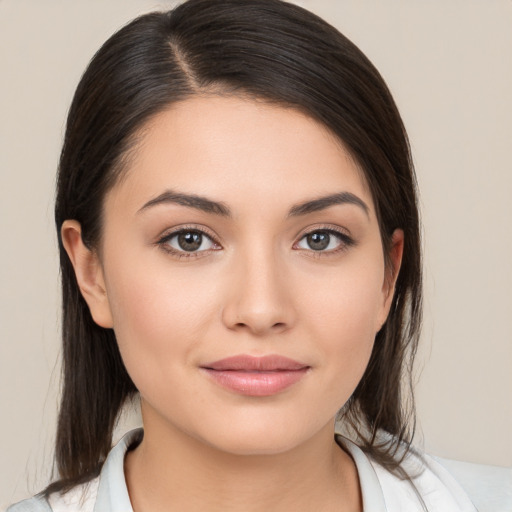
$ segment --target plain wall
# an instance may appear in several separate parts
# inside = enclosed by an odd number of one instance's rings
[[[296,2],[323,16],[354,41],[376,65],[392,90],[409,132],[420,185],[424,230],[425,262],[425,326],[417,373],[418,441],[429,451],[446,457],[497,465],[512,465],[512,402],[512,201],[511,154],[512,118],[512,2],[505,0],[366,1],[354,0],[305,0]],[[174,3],[144,0],[45,0],[0,0],[0,256],[0,442],[0,507],[42,489],[50,472],[59,380],[58,273],[56,242],[53,224],[54,180],[67,109],[78,81],[89,59],[110,34],[139,13],[169,7]],[[129,418],[121,430],[138,419]]]

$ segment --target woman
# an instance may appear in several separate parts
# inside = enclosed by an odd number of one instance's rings
[[[41,496],[15,506],[11,510],[386,510],[475,510],[465,492],[441,465],[411,450],[413,414],[405,409],[410,368],[417,344],[421,313],[421,268],[415,181],[405,131],[393,101],[378,72],[352,43],[324,22],[299,8],[276,0],[190,0],[170,13],[144,15],[111,37],[94,58],[78,86],[69,115],[59,171],[56,218],[60,241],[63,294],[64,385],[55,454],[60,477]],[[140,393],[144,431],[131,432],[111,451],[112,430],[123,404]],[[335,435],[335,418],[349,438]]]

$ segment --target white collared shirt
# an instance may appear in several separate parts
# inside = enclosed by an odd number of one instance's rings
[[[420,473],[412,481],[402,480],[368,457],[356,444],[337,434],[337,442],[352,456],[357,468],[362,494],[364,512],[424,512],[423,501],[428,512],[512,512],[512,469],[450,461],[424,455],[420,457],[411,452],[404,462],[404,469],[410,474]],[[133,512],[124,475],[124,459],[129,447],[140,440],[143,434],[142,428],[128,432],[110,452],[98,477],[90,482],[76,487],[64,495],[52,494],[47,502],[44,498],[36,497],[23,501],[9,508],[6,512]]]

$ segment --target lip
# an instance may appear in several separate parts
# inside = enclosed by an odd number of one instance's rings
[[[237,393],[249,396],[269,396],[279,393],[301,380],[309,370],[310,366],[283,356],[275,355],[270,355],[258,357],[247,355],[238,355],[201,365],[201,369],[216,383]]]

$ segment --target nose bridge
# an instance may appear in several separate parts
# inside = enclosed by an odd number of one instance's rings
[[[293,321],[293,311],[286,282],[286,267],[275,245],[267,239],[265,242],[245,244],[238,252],[233,263],[230,298],[224,308],[224,319],[229,328],[248,330],[255,334],[285,330],[290,327]]]

